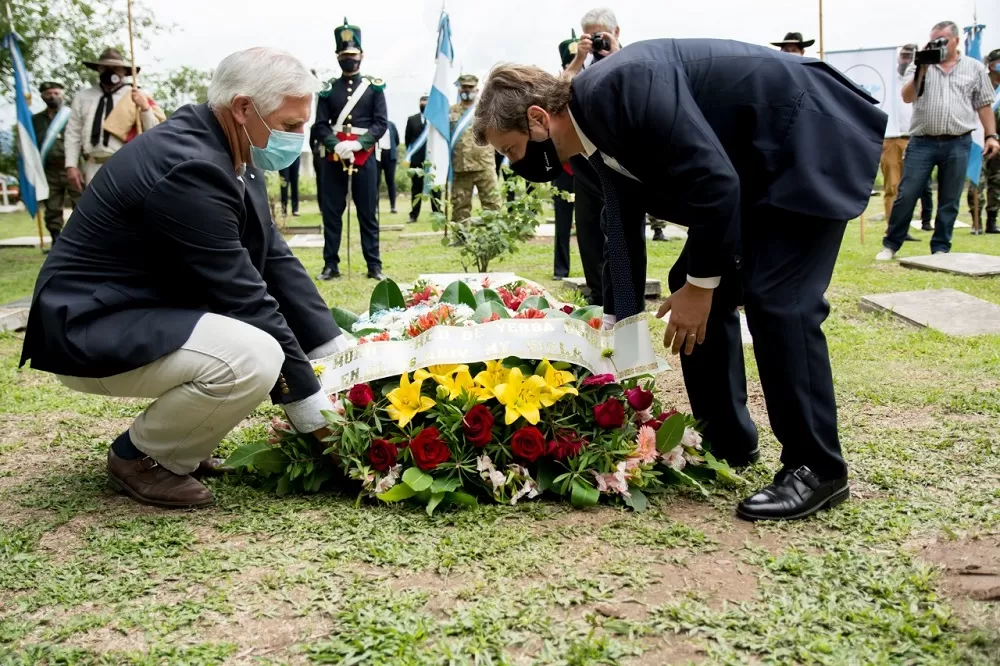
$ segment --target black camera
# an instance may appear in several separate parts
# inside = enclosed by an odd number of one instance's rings
[[[938,64],[946,60],[948,51],[948,39],[944,37],[940,37],[926,44],[925,49],[916,51],[915,56],[914,63],[917,67]]]
[[[592,43],[592,51],[596,53],[602,51],[610,50],[611,46],[610,41],[600,33],[589,35]]]

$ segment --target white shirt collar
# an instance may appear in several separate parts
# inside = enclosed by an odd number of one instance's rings
[[[592,156],[597,151],[597,147],[591,142],[583,132],[574,117],[571,111],[567,109],[574,128],[583,146],[585,152],[588,157]]]

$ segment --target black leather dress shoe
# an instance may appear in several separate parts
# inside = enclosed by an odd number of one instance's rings
[[[385,277],[381,270],[369,270],[366,276],[370,279],[381,281],[385,279]]]
[[[341,276],[340,272],[327,267],[322,270],[322,271],[317,277],[318,281],[319,280],[325,281],[337,278]]]
[[[915,237],[911,234],[907,233],[906,238],[905,236],[904,241],[918,241],[921,240]]]
[[[782,470],[775,477],[773,482],[758,492],[742,501],[735,510],[738,516],[746,520],[787,520],[803,518],[824,509],[831,508],[847,500],[851,494],[846,475],[838,479],[823,481],[807,467],[803,466],[793,470]]]

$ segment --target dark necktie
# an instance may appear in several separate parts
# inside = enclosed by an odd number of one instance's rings
[[[110,114],[114,105],[112,92],[104,92],[95,113],[91,130],[91,135],[90,142],[91,146],[97,146],[101,139],[101,131],[103,122]],[[110,133],[106,131],[103,134],[103,145],[107,148],[109,141]]]
[[[589,159],[601,182],[605,201],[604,210],[605,232],[608,251],[607,261],[610,267],[615,315],[617,322],[642,312],[638,306],[621,216],[621,211],[616,191],[606,172],[607,168],[596,151]]]

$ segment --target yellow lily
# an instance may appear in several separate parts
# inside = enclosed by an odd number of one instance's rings
[[[519,417],[523,417],[531,424],[537,424],[540,418],[539,410],[542,403],[542,393],[546,386],[545,379],[535,375],[524,378],[519,368],[515,368],[510,370],[506,383],[496,385],[493,390],[498,401],[506,407],[505,421],[507,425],[514,423]]]
[[[495,387],[506,382],[510,371],[503,365],[502,361],[486,361],[486,369],[478,373],[475,378],[475,382],[481,387],[481,399],[487,399],[495,396]]]
[[[578,390],[573,386],[566,385],[577,380],[573,373],[566,371],[562,371],[555,369],[549,361],[543,360],[538,369],[545,382],[546,386],[542,394],[542,404],[546,407],[550,407],[557,401],[566,395],[578,395]]]
[[[386,408],[390,417],[398,422],[399,427],[404,427],[414,418],[417,413],[427,411],[436,404],[431,398],[421,395],[421,385],[423,380],[415,378],[411,384],[408,373],[404,373],[400,378],[400,383],[399,387],[391,391],[387,396],[390,404]]]
[[[437,384],[445,385],[448,379],[457,372],[461,370],[468,371],[468,365],[450,364],[437,365],[429,366],[425,369],[417,369],[414,374],[414,379],[421,381],[428,378],[433,378]]]

